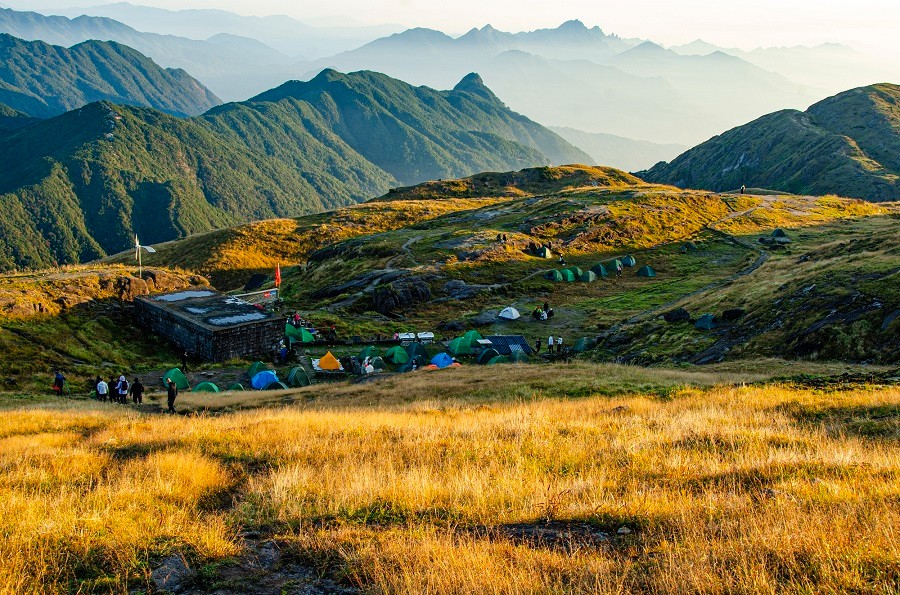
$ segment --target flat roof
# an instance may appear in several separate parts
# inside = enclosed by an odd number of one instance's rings
[[[180,318],[214,331],[238,327],[277,319],[278,317],[234,296],[223,294],[211,288],[193,288],[191,289],[149,296],[140,296],[138,299],[155,307],[168,312]]]

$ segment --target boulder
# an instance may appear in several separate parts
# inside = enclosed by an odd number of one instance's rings
[[[497,310],[491,310],[480,313],[471,319],[471,324],[475,326],[486,326],[494,324],[496,321],[498,314]]]
[[[666,322],[671,323],[688,322],[691,318],[689,313],[685,309],[680,307],[665,313],[663,317]]]
[[[420,278],[410,278],[392,282],[377,289],[373,297],[373,306],[376,312],[387,314],[413,306],[414,304],[430,300],[432,296],[429,286]]]
[[[740,308],[734,308],[725,310],[722,315],[722,320],[729,322],[733,322],[739,319],[745,315],[746,311]]]

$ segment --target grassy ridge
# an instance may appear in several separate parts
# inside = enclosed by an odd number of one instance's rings
[[[900,476],[897,447],[900,392],[892,387],[868,387],[824,394],[776,385],[699,388],[697,375],[647,372],[647,382],[669,389],[620,393],[615,387],[632,373],[630,367],[560,367],[546,382],[557,398],[511,392],[474,369],[409,375],[386,385],[323,387],[296,392],[306,406],[191,418],[150,416],[84,403],[49,403],[33,408],[8,399],[0,416],[0,515],[3,588],[27,592],[148,588],[149,572],[162,555],[181,551],[199,572],[199,585],[214,585],[234,567],[227,560],[242,556],[241,530],[259,530],[277,542],[284,564],[309,564],[347,584],[383,593],[558,592],[622,591],[655,593],[708,592],[892,592],[900,587],[897,501]],[[480,395],[457,403],[442,390],[445,382],[453,394],[475,391]]]

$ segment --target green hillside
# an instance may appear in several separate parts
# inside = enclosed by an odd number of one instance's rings
[[[26,128],[0,134],[0,159],[13,165],[0,171],[0,269],[83,262],[125,250],[132,245],[135,232],[146,243],[157,243],[254,220],[321,212],[382,194],[398,181],[419,182],[430,176],[457,177],[483,168],[502,170],[547,163],[553,158],[586,156],[546,129],[512,112],[469,76],[462,89],[445,93],[423,89],[371,73],[340,74],[329,72],[308,83],[291,83],[256,100],[218,107],[198,118],[178,119],[153,110],[96,103]]]
[[[27,41],[0,33],[0,102],[34,117],[48,118],[96,101],[107,100],[111,102],[152,107],[179,116],[197,115],[222,102],[200,83],[182,70],[164,69],[142,54],[126,46],[113,42],[89,41],[68,48],[50,45],[40,41]]]
[[[661,164],[638,174],[650,181],[674,184],[680,187],[701,188],[722,191],[742,186],[775,189],[798,194],[836,194],[874,201],[892,201],[900,198],[900,85],[880,84],[847,91],[813,105],[805,112],[786,110],[774,113],[720,135],[688,151],[669,163]]]
[[[39,120],[3,104],[0,104],[0,132],[8,131],[18,129]]]

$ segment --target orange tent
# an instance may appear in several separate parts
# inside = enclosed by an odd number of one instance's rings
[[[335,371],[341,370],[342,366],[335,356],[329,351],[328,353],[319,360],[319,366],[322,370]]]

